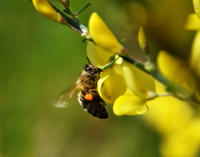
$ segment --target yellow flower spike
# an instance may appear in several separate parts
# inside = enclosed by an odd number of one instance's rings
[[[97,13],[92,13],[92,14],[89,20],[89,31],[92,38],[95,42],[95,43],[101,47],[106,49],[114,53],[123,53],[125,49],[122,46],[118,41],[111,31],[110,30],[106,25],[102,19],[101,19]]]
[[[113,110],[114,114],[116,114],[117,116],[130,115],[128,116],[139,115],[145,114],[148,109],[147,105],[145,104],[145,100],[140,97],[137,96],[132,93],[133,94],[125,94],[117,98],[113,106]]]
[[[144,51],[146,51],[147,47],[147,44],[145,35],[143,27],[141,27],[139,28],[138,37],[138,41],[140,48]]]
[[[91,62],[92,63],[99,68],[101,68],[107,64],[108,62],[109,64],[110,58],[110,57],[114,55],[115,54],[103,48],[98,45],[96,45],[92,42],[88,42],[87,45],[87,55],[89,59]]]
[[[129,87],[132,92],[137,95],[144,98],[147,98],[148,94],[148,92],[153,91],[155,91],[155,83],[153,77],[149,75],[144,72],[138,68],[127,62],[123,62],[122,68],[123,70],[123,75],[128,87]]]
[[[57,12],[56,11],[49,3],[48,0],[32,0],[34,6],[37,10],[40,13],[51,20],[52,20],[59,23],[62,22],[62,16]]]
[[[100,95],[103,100],[108,103],[114,103],[115,99],[121,95],[125,93],[127,87],[125,82],[121,71],[121,67],[117,65],[115,65],[111,68],[109,68],[103,71],[97,84],[97,88]]]
[[[198,14],[190,14],[189,16],[188,14],[187,20],[185,25],[185,29],[192,30],[200,30],[200,20],[197,15]]]
[[[174,56],[173,56],[165,51],[160,51],[158,56],[157,59],[157,64],[159,69],[164,76],[170,81],[178,85],[182,86],[187,89],[192,93],[196,90],[196,85],[197,87],[196,81],[190,70],[186,65],[183,60],[180,59]]]
[[[194,117],[194,111],[186,101],[181,101],[181,100],[171,96],[166,96],[162,97],[159,97],[149,101],[146,103],[151,107],[148,113],[144,116],[149,124],[155,128],[164,138],[164,142],[161,146],[161,150],[162,156],[167,157],[190,157],[194,156],[197,152],[200,145],[200,117]],[[157,81],[156,82],[156,91],[160,94],[166,94],[165,86]]]
[[[198,17],[200,18],[200,0],[193,0],[193,2],[194,10]]]
[[[190,64],[195,73],[200,77],[200,31],[198,31],[194,39],[194,41],[192,47],[192,51],[190,59]]]

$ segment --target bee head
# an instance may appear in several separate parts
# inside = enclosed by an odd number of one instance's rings
[[[103,71],[92,64],[88,64],[86,65],[85,66],[85,71],[91,74],[101,73],[99,72]]]

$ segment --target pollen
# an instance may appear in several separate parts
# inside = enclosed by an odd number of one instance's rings
[[[88,93],[89,94],[87,94],[84,96],[85,100],[90,101],[94,100],[93,99],[93,95]]]

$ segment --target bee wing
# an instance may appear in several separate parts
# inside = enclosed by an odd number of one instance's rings
[[[73,97],[77,95],[77,94],[80,90],[80,88],[79,84],[77,84],[69,88],[62,92],[60,96],[54,105],[55,107],[59,108],[63,108],[67,107],[70,102],[72,101]]]

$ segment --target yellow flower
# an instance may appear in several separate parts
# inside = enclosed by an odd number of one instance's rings
[[[51,20],[52,20],[59,23],[62,22],[62,18],[63,19],[61,15],[50,5],[52,4],[49,4],[48,0],[32,0],[34,6],[37,10],[40,13]]]
[[[200,1],[198,0],[193,0],[193,2],[194,10],[198,17],[200,18]]]
[[[145,99],[140,97],[136,95],[128,88],[127,88],[126,92],[122,95],[117,98],[114,103],[113,108],[114,113],[119,116],[126,115],[132,116],[135,115],[140,115],[146,113],[147,109],[148,111],[148,105],[147,107],[146,101]]]
[[[91,63],[95,64],[97,67],[102,68],[104,66],[108,63],[109,63],[110,59],[110,57],[114,55],[116,53],[110,52],[112,51],[107,50],[96,44],[96,45],[92,42],[89,41],[87,44],[87,55]]]
[[[87,46],[87,55],[91,62],[97,66],[97,67],[101,68],[107,64],[110,60],[110,57],[115,55],[117,53],[123,53],[125,52],[123,46],[119,43],[117,39],[110,30],[104,22],[99,16],[97,13],[92,13],[92,14],[89,20],[89,32],[94,42],[88,41]]]
[[[197,155],[200,145],[200,118],[193,118],[190,122],[185,124],[186,125],[178,130],[174,130],[174,132],[173,133],[166,136],[161,146],[161,153],[162,153],[164,157],[194,157]]]
[[[163,136],[161,148],[160,150],[163,157],[186,157],[184,156],[190,157],[195,156],[200,146],[200,118],[195,116],[194,111],[186,101],[182,101],[172,96],[166,96],[162,97],[159,97],[146,103],[151,107],[149,111],[144,117],[150,125],[154,128]],[[156,81],[156,92],[160,94],[166,94],[166,87],[160,83]]]
[[[193,42],[191,55],[190,60],[190,65],[191,67],[196,73],[199,77],[200,79],[200,32],[199,30],[196,34]]]
[[[185,25],[185,29],[192,30],[199,30],[200,28],[200,20],[197,15],[198,14],[190,14],[189,16],[188,14],[187,20]]]
[[[134,93],[138,96],[145,98],[149,97],[149,94],[153,94],[148,92],[156,91],[155,90],[154,80],[153,77],[144,72],[138,68],[125,61],[124,61],[122,65],[123,75],[127,85],[132,92]]]
[[[92,13],[91,17],[90,17],[88,26],[89,28],[89,32],[96,45],[97,45],[107,50],[108,51],[115,53],[123,53],[125,50],[121,44],[119,43],[117,39],[110,30],[104,22],[97,13]]]
[[[125,93],[126,89],[127,88],[126,83],[124,79],[122,70],[121,65],[123,61],[120,57],[116,62],[115,65],[109,68],[108,68],[101,73],[101,76],[98,82],[98,90],[101,97],[108,103],[114,103],[115,99],[121,95]],[[115,90],[112,89],[116,88],[115,89]]]
[[[115,114],[119,116],[126,115],[139,115],[144,113],[147,111],[148,107],[146,103],[148,97],[150,92],[154,91],[154,82],[153,78],[142,71],[138,69],[129,63],[128,63],[121,58],[119,58],[112,67],[107,69],[103,71],[98,82],[98,91],[101,97],[108,103],[114,104],[113,105],[113,110]]]
[[[192,48],[190,59],[190,65],[191,67],[194,71],[199,77],[200,79],[200,62],[199,64],[200,56],[200,1],[198,0],[193,0],[193,4],[195,12],[194,14],[190,14],[187,19],[185,27],[189,30],[193,30],[197,31],[197,32],[194,39],[193,43]]]
[[[200,78],[200,61],[199,63],[200,57],[200,1],[198,0],[193,0],[193,4],[195,12],[195,14],[190,14],[188,17],[185,28],[189,30],[193,30],[197,31],[197,32],[194,39],[192,46],[191,54],[189,60],[189,65],[193,71],[198,77],[199,80]],[[200,84],[195,85],[197,86],[195,93],[196,98],[200,101],[200,87],[199,89]]]
[[[167,157],[179,157],[186,156],[191,157],[196,155],[200,146],[200,118],[195,116],[194,110],[191,108],[191,104],[187,101],[181,100],[176,98],[172,96],[165,96],[163,97],[159,97],[147,102],[147,104],[152,107],[146,115],[145,113],[145,117],[149,124],[157,130],[163,137],[163,141],[160,149],[162,156]],[[190,59],[189,65],[181,59],[172,55],[165,51],[160,51],[157,58],[157,65],[161,73],[170,81],[176,85],[183,87],[185,87],[181,90],[187,90],[186,95],[187,93],[188,98],[195,95],[197,99],[200,98],[199,90],[198,86],[198,82],[192,72],[191,67],[198,74],[200,68],[199,64],[200,54],[200,35],[198,32],[193,43],[192,53]],[[196,14],[189,14],[185,27],[185,28],[191,30],[200,30],[200,20]],[[166,88],[167,87],[156,81],[156,92],[159,94],[169,94],[166,92]],[[193,3],[199,3],[194,0]]]
[[[138,37],[138,42],[141,49],[142,50],[146,53],[147,53],[147,43],[144,31],[143,27],[141,27],[139,28]]]
[[[193,113],[188,103],[184,101],[182,101],[172,96],[162,96],[164,97],[159,97],[147,102],[148,105],[151,106],[151,107],[148,113],[146,114],[145,115],[146,120],[154,127],[156,128],[158,132],[165,135],[168,134],[173,133],[175,129],[176,130],[185,126],[185,124],[189,122],[192,117]],[[165,86],[157,81],[156,82],[155,84],[156,88],[156,92],[159,94],[167,94]]]
[[[159,69],[164,76],[170,81],[174,83],[187,89],[190,93],[186,93],[190,95],[191,95],[195,92],[197,87],[197,83],[196,80],[191,71],[184,61],[172,55],[165,51],[160,51],[157,58],[157,64]]]
[[[200,28],[200,1],[198,0],[193,0],[193,5],[195,13],[191,14],[189,14],[186,22],[185,28],[189,30],[199,30]]]
[[[87,47],[87,53],[88,57],[92,64],[100,68],[101,68],[110,62],[110,57],[115,55],[116,59],[115,64],[106,69],[102,72],[97,86],[99,94],[105,101],[107,103],[113,104],[113,110],[115,114],[119,116],[126,115],[138,115],[142,114],[146,112],[148,108],[146,102],[150,92],[154,91],[154,79],[150,76],[139,69],[135,67],[131,64],[127,62],[116,54],[123,53],[124,49],[113,34],[98,15],[97,13],[93,13],[90,18],[89,23],[89,32],[91,36],[95,43],[91,42],[88,42]]]

